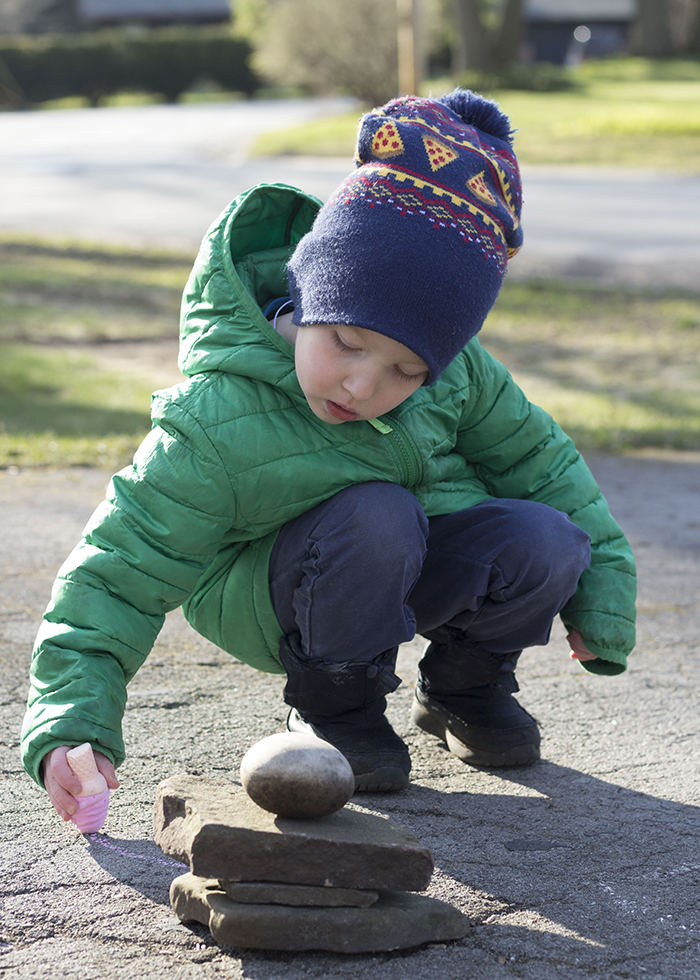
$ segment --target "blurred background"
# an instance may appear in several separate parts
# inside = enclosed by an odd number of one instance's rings
[[[505,287],[482,332],[482,342],[507,365],[530,398],[552,412],[584,449],[620,453],[700,452],[700,0],[352,0],[31,0],[0,1],[0,469],[93,464],[113,468],[126,464],[149,425],[150,392],[181,380],[176,365],[179,297],[199,242],[211,222],[232,197],[258,181],[286,181],[324,198],[352,167],[354,135],[361,111],[401,93],[439,94],[459,84],[493,97],[510,117],[523,173],[525,247],[512,263]]]

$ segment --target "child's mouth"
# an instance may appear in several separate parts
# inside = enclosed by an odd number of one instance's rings
[[[326,410],[333,416],[342,421],[351,421],[356,420],[360,417],[357,413],[347,409],[335,402],[328,400],[326,402]]]

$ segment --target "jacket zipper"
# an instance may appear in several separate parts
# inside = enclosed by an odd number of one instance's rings
[[[400,484],[408,488],[419,483],[422,476],[422,467],[421,458],[414,440],[406,427],[399,419],[392,415],[385,415],[370,421],[374,428],[381,434],[388,437],[389,444],[399,465],[401,475]]]

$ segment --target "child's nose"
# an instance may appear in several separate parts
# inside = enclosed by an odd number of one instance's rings
[[[347,376],[343,384],[346,391],[357,401],[364,401],[369,399],[375,392],[377,385],[377,378],[374,372],[367,370],[358,370]]]

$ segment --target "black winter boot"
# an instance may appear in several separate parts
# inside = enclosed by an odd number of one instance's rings
[[[292,707],[287,724],[290,731],[309,732],[333,744],[348,760],[354,772],[356,791],[373,792],[388,792],[408,787],[411,762],[406,745],[394,731],[385,716],[386,700],[384,695],[396,689],[401,682],[393,672],[397,648],[388,651],[369,663],[328,664],[311,661],[301,653],[298,634],[291,634],[282,641],[280,653],[288,678],[284,691],[284,701]]]
[[[540,735],[536,720],[512,696],[519,688],[513,671],[519,654],[502,656],[482,653],[471,648],[461,635],[445,639],[445,643],[430,642],[420,663],[411,720],[419,728],[445,741],[451,752],[470,765],[486,767],[503,767],[529,764],[540,758]]]

